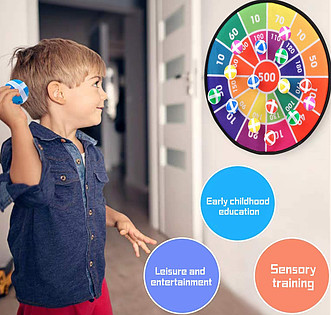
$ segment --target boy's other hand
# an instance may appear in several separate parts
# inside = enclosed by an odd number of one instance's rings
[[[129,218],[124,215],[116,222],[116,226],[120,234],[121,235],[126,237],[131,243],[135,252],[136,256],[136,257],[140,257],[139,247],[140,247],[148,254],[151,252],[145,243],[154,245],[158,242],[157,241],[146,236],[139,231],[134,225]]]
[[[20,105],[15,104],[11,101],[14,96],[18,96],[20,95],[18,90],[16,89],[12,89],[8,86],[2,86],[4,87],[0,87],[0,120],[2,120],[8,127],[12,129],[17,123],[27,123],[27,117]]]

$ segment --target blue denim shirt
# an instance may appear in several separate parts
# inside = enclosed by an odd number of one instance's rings
[[[1,163],[4,171],[0,176],[0,208],[3,212],[8,204],[13,201],[14,205],[10,220],[10,228],[8,236],[8,242],[14,261],[15,269],[12,275],[12,281],[15,288],[18,301],[27,304],[51,308],[63,307],[100,297],[102,283],[105,273],[105,264],[104,251],[106,236],[105,201],[103,194],[103,188],[108,179],[105,168],[102,154],[99,149],[95,147],[96,141],[79,130],[76,135],[83,145],[85,150],[86,162],[84,166],[79,150],[70,140],[65,139],[39,124],[31,122],[30,129],[42,163],[42,170],[41,179],[38,185],[30,186],[23,184],[13,184],[10,179],[9,173],[11,161],[11,138],[4,142],[1,151]]]

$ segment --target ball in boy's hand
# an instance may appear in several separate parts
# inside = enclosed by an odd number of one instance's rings
[[[27,99],[29,94],[29,90],[27,86],[24,82],[20,80],[15,79],[6,83],[6,86],[10,86],[12,90],[13,89],[18,89],[20,94],[20,96],[14,96],[12,100],[13,102],[14,103],[20,105],[24,103]]]

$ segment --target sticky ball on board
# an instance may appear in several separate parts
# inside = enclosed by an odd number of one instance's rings
[[[247,84],[249,88],[253,89],[257,89],[259,85],[260,81],[258,77],[259,76],[257,76],[253,74],[254,75],[249,76],[248,81],[247,79]]]
[[[287,121],[291,126],[295,126],[299,124],[300,120],[300,115],[296,110],[292,110],[288,112],[287,117]]]
[[[283,64],[287,62],[288,58],[288,53],[285,49],[281,48],[277,50],[275,56],[275,61],[280,64]]]
[[[264,136],[264,140],[267,145],[270,146],[274,145],[276,141],[276,133],[272,130],[270,130],[266,132]]]
[[[312,88],[312,84],[310,80],[306,78],[304,79],[302,79],[299,84],[300,90],[304,93],[305,93],[309,92]]]
[[[237,72],[236,67],[232,65],[228,65],[225,69],[224,72],[224,76],[225,74],[226,78],[230,80],[235,78],[237,74]]]
[[[215,105],[219,103],[221,99],[221,92],[217,89],[215,88],[213,88],[209,90],[208,95],[208,100],[211,104]]]
[[[309,96],[304,99],[303,104],[305,108],[307,111],[311,111],[315,108],[316,104],[315,98],[311,96]]]
[[[238,101],[234,99],[229,99],[226,104],[226,110],[230,113],[235,114],[237,112],[238,108]]]
[[[267,51],[267,43],[263,40],[258,40],[255,44],[255,51],[260,55],[262,55],[266,53]]]
[[[231,50],[233,54],[238,55],[242,53],[243,51],[243,46],[242,42],[238,40],[234,40],[232,44],[231,45]]]
[[[283,94],[285,94],[289,92],[290,90],[290,82],[286,79],[281,79],[278,84],[278,90]]]
[[[29,90],[26,84],[22,81],[17,79],[13,79],[5,84],[5,86],[10,86],[11,89],[16,89],[19,91],[20,95],[21,96],[14,96],[12,100],[14,104],[22,105],[28,98],[29,92]]]
[[[260,121],[256,118],[252,118],[252,120],[251,118],[248,124],[248,128],[250,132],[254,133],[258,133],[258,132],[260,129],[261,125]]]
[[[284,26],[280,28],[279,33],[279,37],[284,41],[289,40],[291,36],[291,31],[289,27],[288,26]]]
[[[271,99],[266,102],[266,110],[269,114],[273,114],[278,110],[278,106],[277,102],[273,99]]]

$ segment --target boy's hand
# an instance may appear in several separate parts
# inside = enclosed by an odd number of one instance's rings
[[[20,95],[18,90],[16,89],[12,89],[8,86],[2,86],[4,87],[0,87],[0,120],[2,120],[8,127],[12,129],[17,123],[27,123],[27,117],[20,105],[15,104],[11,101],[14,96],[18,96]]]
[[[146,243],[154,245],[158,242],[157,241],[150,238],[141,233],[134,225],[129,218],[122,214],[121,218],[116,222],[116,226],[120,234],[120,235],[124,236],[132,243],[136,256],[136,257],[140,257],[139,248],[140,247],[149,255],[150,251],[146,244]]]

